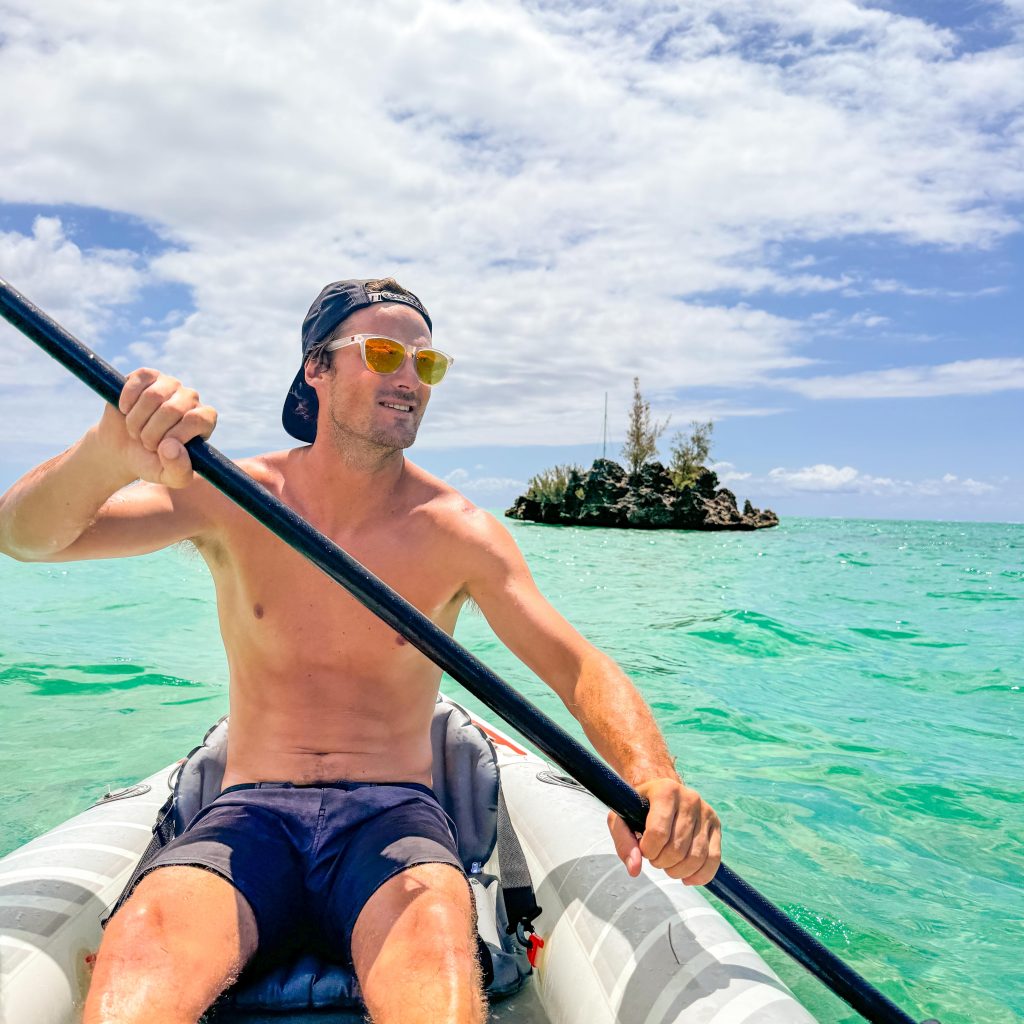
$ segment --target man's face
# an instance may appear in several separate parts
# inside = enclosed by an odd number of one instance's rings
[[[376,374],[364,365],[359,346],[351,345],[331,354],[332,364],[328,371],[306,371],[307,382],[316,390],[320,406],[318,434],[326,427],[331,430],[337,442],[345,447],[354,437],[381,448],[404,449],[412,445],[432,390],[418,379],[411,359],[407,356],[399,370],[389,375]],[[380,303],[353,312],[332,334],[336,338],[359,334],[377,334],[398,340],[417,349],[431,345],[430,332],[422,316],[415,309],[400,303]]]

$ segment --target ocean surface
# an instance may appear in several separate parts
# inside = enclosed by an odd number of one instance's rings
[[[640,533],[508,523],[548,597],[587,637],[616,658],[650,701],[688,780],[716,807],[724,823],[725,861],[918,1018],[999,1024],[1024,1018],[1024,748],[1024,525],[788,519],[779,529],[751,534]],[[24,565],[0,558],[0,696],[4,726],[0,754],[0,854],[10,850],[89,805],[109,786],[125,785],[182,756],[226,709],[226,665],[217,630],[212,586],[201,559],[185,548],[133,560],[59,565]],[[479,614],[466,613],[456,637],[565,726],[575,726],[555,697],[499,644]],[[739,926],[823,1023],[860,1019],[744,924]],[[494,717],[447,679],[449,694]]]

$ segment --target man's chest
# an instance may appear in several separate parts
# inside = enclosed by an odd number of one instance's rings
[[[265,530],[244,528],[233,532],[223,550],[206,555],[217,585],[220,618],[225,637],[261,647],[268,644],[305,655],[303,660],[364,661],[372,657],[401,660],[421,657],[395,632],[332,579]],[[465,596],[457,559],[412,531],[376,531],[364,537],[344,537],[344,547],[355,560],[443,629],[452,630]]]

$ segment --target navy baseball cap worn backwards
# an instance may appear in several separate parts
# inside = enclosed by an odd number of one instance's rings
[[[325,287],[311,306],[304,320],[302,330],[302,362],[285,400],[282,416],[283,426],[290,435],[309,444],[315,440],[317,428],[318,402],[316,391],[305,382],[304,373],[306,359],[311,349],[329,336],[340,323],[357,310],[381,302],[398,302],[416,309],[424,318],[428,326],[432,331],[432,321],[426,309],[418,298],[410,293],[404,294],[381,287],[382,279],[337,281]]]

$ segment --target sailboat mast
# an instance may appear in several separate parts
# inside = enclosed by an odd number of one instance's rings
[[[602,458],[606,458],[607,440],[607,417],[608,397],[608,393],[605,391],[604,412],[603,445],[602,450]]]

